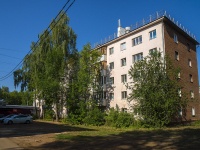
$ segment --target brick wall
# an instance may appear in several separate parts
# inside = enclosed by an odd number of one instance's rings
[[[181,71],[181,78],[178,80],[183,88],[182,91],[189,95],[188,96],[189,101],[188,106],[186,112],[186,119],[197,120],[195,119],[200,119],[200,110],[199,95],[199,91],[198,72],[197,68],[196,47],[196,42],[188,36],[178,28],[173,23],[166,19],[165,21],[164,19],[164,30],[165,48],[165,52],[171,59],[171,60],[175,67],[180,67]],[[175,60],[175,51],[178,52],[179,56],[179,60]],[[194,99],[192,99],[190,94],[190,90],[194,90]],[[174,34],[176,34],[178,38],[178,43],[174,42]],[[188,59],[190,59],[192,63],[192,67],[191,68],[188,64]],[[195,108],[195,116],[192,116],[192,108]],[[190,80],[190,75],[192,75],[193,81],[192,83]],[[188,44],[190,47],[190,51],[188,51]]]

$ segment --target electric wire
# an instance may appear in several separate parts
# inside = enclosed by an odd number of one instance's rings
[[[30,53],[35,51],[35,49],[34,49],[37,45],[40,40],[41,37],[46,36],[43,38],[46,38],[52,30],[57,24],[63,16],[69,9],[74,3],[76,1],[74,0],[73,1],[64,12],[57,22],[56,22],[52,28],[50,30],[51,23],[45,31],[48,31],[49,28],[49,30],[48,34],[42,34],[41,36],[33,46],[34,47],[29,50],[29,51],[21,61],[12,69],[9,73],[2,77],[0,77],[0,81],[2,81],[8,78],[13,75],[13,72],[19,68],[20,68],[23,63],[23,62],[26,57],[26,60],[28,55],[28,58]],[[66,6],[71,0],[68,0],[61,10],[59,12],[55,18],[53,19],[56,19],[64,9]]]

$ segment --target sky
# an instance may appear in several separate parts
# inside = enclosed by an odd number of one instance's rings
[[[77,49],[80,51],[85,44],[89,43],[93,45],[98,42],[117,32],[118,20],[120,18],[122,27],[130,26],[143,19],[147,18],[152,14],[154,14],[158,11],[165,11],[188,30],[195,35],[198,42],[200,42],[200,0],[75,0],[74,4],[70,8],[67,13],[70,19],[69,25],[71,26],[77,35]],[[23,59],[26,54],[30,51],[31,42],[36,42],[38,39],[38,35],[45,30],[58,13],[63,7],[67,0],[0,0],[0,87],[5,86],[9,87],[9,91],[19,90],[19,87],[15,88],[14,85],[13,75],[10,76],[4,79]],[[197,50],[198,70],[200,70],[200,48],[198,46]],[[199,79],[200,77],[200,71],[199,72]],[[70,3],[74,0],[70,0]]]

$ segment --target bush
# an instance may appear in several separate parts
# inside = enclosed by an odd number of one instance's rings
[[[84,119],[84,124],[88,125],[92,125],[97,126],[104,125],[105,123],[105,118],[104,120],[105,116],[105,113],[101,112],[101,110],[99,108],[95,107],[93,109],[88,112],[86,117]]]
[[[132,114],[124,112],[120,112],[111,108],[109,113],[108,116],[105,117],[106,121],[106,125],[118,128],[126,127],[130,127],[131,126],[136,124],[134,123],[136,123]]]

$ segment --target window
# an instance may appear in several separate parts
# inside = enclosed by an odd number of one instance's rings
[[[127,112],[127,108],[122,108],[122,112],[128,113]]]
[[[132,40],[133,44],[132,42],[133,46],[139,45],[138,44],[142,43],[142,36],[140,36],[135,38]]]
[[[101,85],[107,84],[106,83],[106,77],[105,76],[101,76]]]
[[[150,38],[150,40],[156,38],[156,30],[152,30],[154,31],[149,32]]]
[[[191,48],[189,43],[187,43],[187,50],[190,51],[191,51]]]
[[[150,49],[149,52],[150,55],[156,52],[157,52],[157,48],[152,48],[154,49]]]
[[[194,91],[192,90],[191,89],[190,93],[192,100],[194,97]]]
[[[181,117],[183,114],[182,109],[181,107],[179,113]]]
[[[191,59],[188,59],[188,63],[189,67],[192,67],[192,63]]]
[[[111,56],[114,52],[114,47],[113,47],[109,49],[109,53]]]
[[[179,80],[181,77],[181,73],[179,71],[177,77]]]
[[[110,80],[110,84],[114,84],[114,77],[111,77]]]
[[[121,66],[126,66],[126,58],[122,58],[124,59],[121,59]]]
[[[126,99],[127,97],[127,91],[122,91],[121,94],[122,99]]]
[[[175,60],[179,60],[179,54],[176,50],[175,53]]]
[[[114,99],[114,93],[110,93],[109,96],[111,101],[112,100]]]
[[[120,47],[121,51],[126,50],[126,43],[124,42],[125,43],[121,43]]]
[[[181,89],[178,89],[178,93],[179,97],[183,96],[181,94]]]
[[[176,34],[174,34],[174,42],[178,43],[178,38]]]
[[[126,83],[127,81],[127,75],[125,74],[123,75],[121,75],[121,82]]]
[[[191,84],[193,81],[193,77],[190,73],[189,77]]]
[[[114,62],[111,62],[110,65],[110,70],[114,69]]]
[[[192,107],[192,116],[195,117],[195,109],[196,108]]]
[[[133,62],[134,63],[143,59],[143,53],[140,53],[132,56]]]

